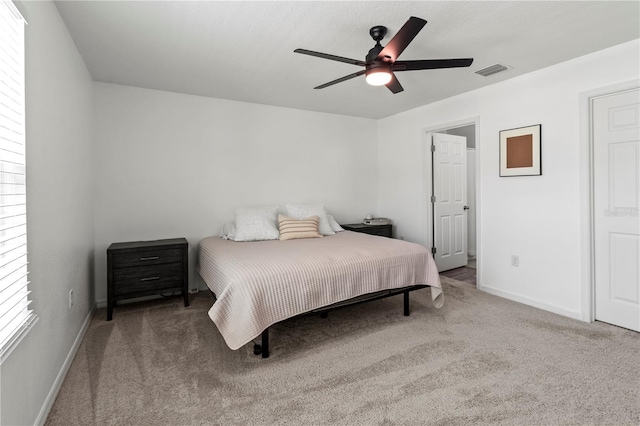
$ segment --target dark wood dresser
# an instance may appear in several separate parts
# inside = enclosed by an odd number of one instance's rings
[[[381,236],[385,237],[392,238],[392,224],[382,225],[367,225],[360,223],[355,224],[341,224],[340,226],[346,230]]]
[[[107,250],[108,297],[107,304],[107,321],[111,320],[115,303],[119,300],[127,299],[175,291],[181,291],[184,298],[184,307],[189,306],[188,283],[188,241],[184,238],[150,241],[114,243]]]

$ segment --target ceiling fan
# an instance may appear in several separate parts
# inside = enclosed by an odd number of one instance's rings
[[[385,85],[394,95],[404,90],[393,72],[460,67],[468,67],[473,63],[473,58],[453,59],[436,59],[400,61],[396,60],[427,23],[426,20],[412,16],[389,42],[385,47],[380,44],[387,32],[387,28],[383,26],[375,26],[370,29],[370,34],[376,44],[368,53],[363,61],[298,48],[294,52],[364,67],[365,69],[318,86],[313,89],[321,89],[365,74],[367,83],[378,86]]]

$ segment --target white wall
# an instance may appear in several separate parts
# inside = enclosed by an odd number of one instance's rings
[[[190,242],[190,286],[203,286],[193,269],[196,260],[198,241],[204,237],[219,234],[223,222],[232,221],[235,207],[257,205],[281,205],[298,202],[320,202],[342,223],[360,221],[367,212],[377,213],[377,128],[374,120],[356,118],[165,92],[110,84],[95,83],[96,109],[96,191],[95,237],[96,257],[96,299],[102,304],[106,299],[106,250],[112,242],[184,237]]]
[[[478,195],[478,212],[480,216],[478,258],[478,279],[482,289],[569,316],[580,318],[582,314],[581,302],[580,213],[580,148],[586,141],[580,139],[580,92],[638,78],[640,43],[636,40],[602,51],[384,119],[378,121],[379,147],[380,212],[395,219],[399,233],[408,239],[426,244],[430,239],[423,218],[426,204],[422,178],[423,138],[422,129],[480,116],[477,146],[480,189]],[[498,140],[499,130],[542,123],[542,176],[503,178],[498,177]],[[520,255],[520,268],[510,266],[510,254]]]
[[[43,420],[59,384],[58,377],[94,303],[92,276],[93,239],[92,154],[93,86],[88,72],[52,2],[23,2],[29,24],[26,28],[26,105],[27,205],[29,265],[33,307],[40,319],[1,366],[1,405],[0,424],[5,425],[21,425]],[[75,306],[68,308],[68,291],[74,289]]]

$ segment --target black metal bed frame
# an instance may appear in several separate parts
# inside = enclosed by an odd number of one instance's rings
[[[403,306],[404,312],[404,316],[410,316],[409,303],[409,292],[428,287],[428,285],[413,285],[405,287],[380,291],[359,296],[345,301],[339,302],[306,312],[284,320],[285,321],[294,318],[318,314],[323,318],[327,317],[329,312],[335,310],[346,307],[394,296],[400,294],[404,294],[404,301]],[[261,344],[254,344],[254,355],[262,355],[262,358],[269,358],[269,326],[261,333]],[[215,293],[211,292],[215,297]]]

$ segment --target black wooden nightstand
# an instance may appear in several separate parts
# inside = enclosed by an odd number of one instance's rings
[[[364,233],[372,235],[376,235],[385,237],[392,238],[392,224],[380,225],[367,225],[360,223],[356,224],[341,224],[340,226],[347,230],[351,231]]]
[[[184,238],[152,241],[113,243],[107,250],[108,289],[107,312],[107,321],[112,320],[113,308],[116,301],[126,299],[157,294],[172,291],[182,291],[185,307],[189,306],[188,289],[188,241]]]

